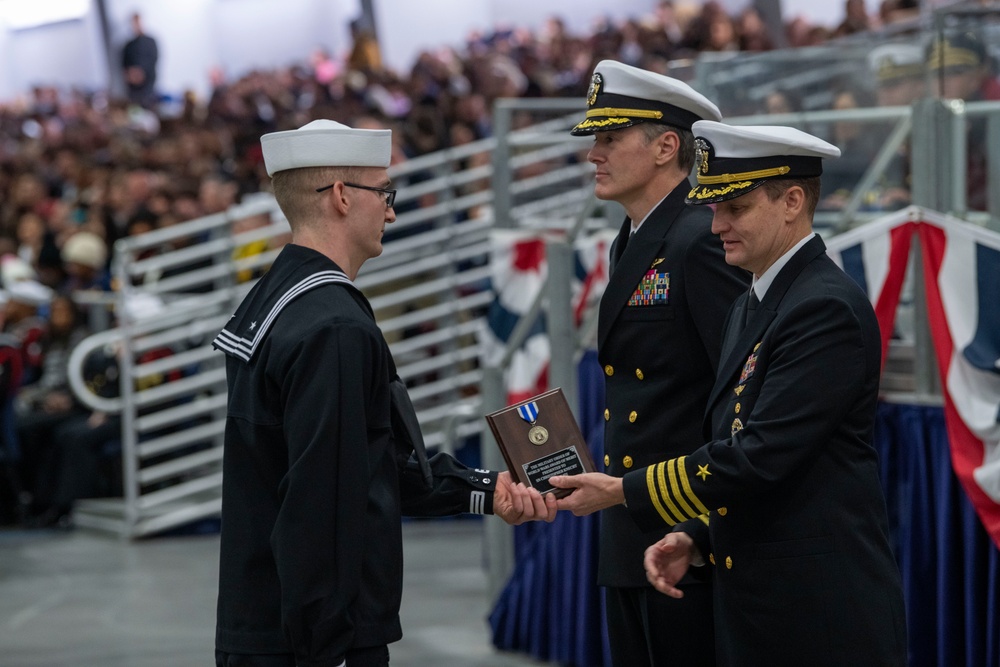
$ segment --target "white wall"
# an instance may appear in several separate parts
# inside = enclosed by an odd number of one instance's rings
[[[406,72],[419,52],[428,48],[444,45],[461,46],[472,29],[486,27],[492,24],[492,0],[463,0],[459,2],[452,0],[375,0],[373,8],[383,60],[390,67],[400,72]]]
[[[319,46],[339,55],[349,47],[349,21],[360,15],[360,0],[154,0],[106,0],[112,43],[111,65],[105,52],[96,2],[91,0],[91,9],[83,18],[21,30],[12,30],[0,15],[0,100],[9,100],[22,94],[38,83],[94,89],[120,85],[119,59],[121,46],[131,37],[130,15],[137,10],[142,16],[146,32],[156,38],[159,48],[158,89],[177,96],[190,88],[203,95],[209,91],[208,73],[214,65],[235,76],[255,67],[276,67],[304,61]],[[46,0],[16,0],[40,2]]]
[[[162,91],[177,94],[189,88],[203,95],[209,91],[208,73],[212,67],[221,67],[228,75],[237,76],[253,68],[273,68],[305,61],[316,48],[323,47],[338,55],[349,46],[348,22],[360,14],[360,0],[170,0],[106,0],[114,43],[119,48],[131,35],[129,18],[135,10],[141,14],[146,32],[157,39],[160,50],[158,86]]]
[[[103,86],[106,79],[102,76],[105,60],[96,13],[90,13],[82,19],[66,21],[33,28],[14,29],[0,16],[0,99],[10,99],[39,83],[81,87],[91,89]]]

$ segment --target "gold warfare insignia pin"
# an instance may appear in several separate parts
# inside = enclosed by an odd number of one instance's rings
[[[651,268],[655,267],[662,263],[665,259],[666,258],[656,258],[652,263],[650,267]]]
[[[588,106],[593,106],[596,102],[598,94],[603,84],[603,78],[601,74],[595,72],[588,88],[587,99]]]
[[[731,428],[731,435],[734,435],[740,431],[743,430],[744,426],[742,422],[739,418],[735,418],[733,422]]]
[[[695,163],[698,167],[698,173],[702,175],[707,175],[709,167],[708,165],[710,148],[708,143],[703,138],[697,138],[695,141]]]

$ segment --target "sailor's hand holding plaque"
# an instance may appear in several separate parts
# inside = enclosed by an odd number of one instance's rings
[[[561,389],[557,388],[490,414],[486,418],[506,462],[511,475],[516,481],[535,488],[542,493],[551,493],[558,497],[566,496],[570,491],[553,487],[547,480],[552,476],[573,475],[595,471],[590,453]]]

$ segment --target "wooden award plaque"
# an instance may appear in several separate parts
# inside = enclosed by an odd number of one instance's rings
[[[548,478],[557,475],[569,475],[596,471],[590,452],[561,388],[556,388],[493,413],[487,414],[486,418],[514,481],[533,487],[542,493],[552,493],[559,497],[567,496],[570,491],[556,488],[547,483]]]

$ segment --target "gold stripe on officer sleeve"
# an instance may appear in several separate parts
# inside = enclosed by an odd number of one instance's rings
[[[705,525],[710,525],[710,519],[709,515],[705,514],[700,514],[697,518],[702,521]]]
[[[666,473],[674,463],[676,459],[660,464],[658,471],[658,478],[660,494],[664,502],[676,518],[676,522],[681,522],[689,518],[682,510],[678,508],[674,501],[676,494],[672,493],[671,487],[668,483],[668,476]],[[669,475],[671,485],[674,481],[674,477],[672,471]]]
[[[659,476],[662,480],[662,468],[665,464],[659,463],[652,466],[647,467],[647,485],[650,498],[653,505],[665,523],[671,526],[675,525],[679,521],[669,514],[667,509],[660,500],[660,494],[656,487],[656,480]],[[659,469],[659,475],[656,473]]]
[[[678,458],[670,462],[670,466],[668,470],[668,474],[670,482],[670,487],[674,492],[674,496],[676,497],[677,503],[683,511],[686,518],[694,518],[700,513],[693,510],[685,500],[683,494],[679,493],[678,477],[677,472],[677,467],[682,467]]]
[[[661,463],[647,467],[646,472],[647,488],[652,504],[666,524],[672,526],[677,522],[671,520],[662,504],[661,504],[655,488],[655,468],[664,465]]]
[[[687,473],[686,468],[683,464],[684,457],[680,457],[678,460],[679,475],[684,494],[691,502],[695,506],[699,512],[707,514],[710,512],[693,491]]]

